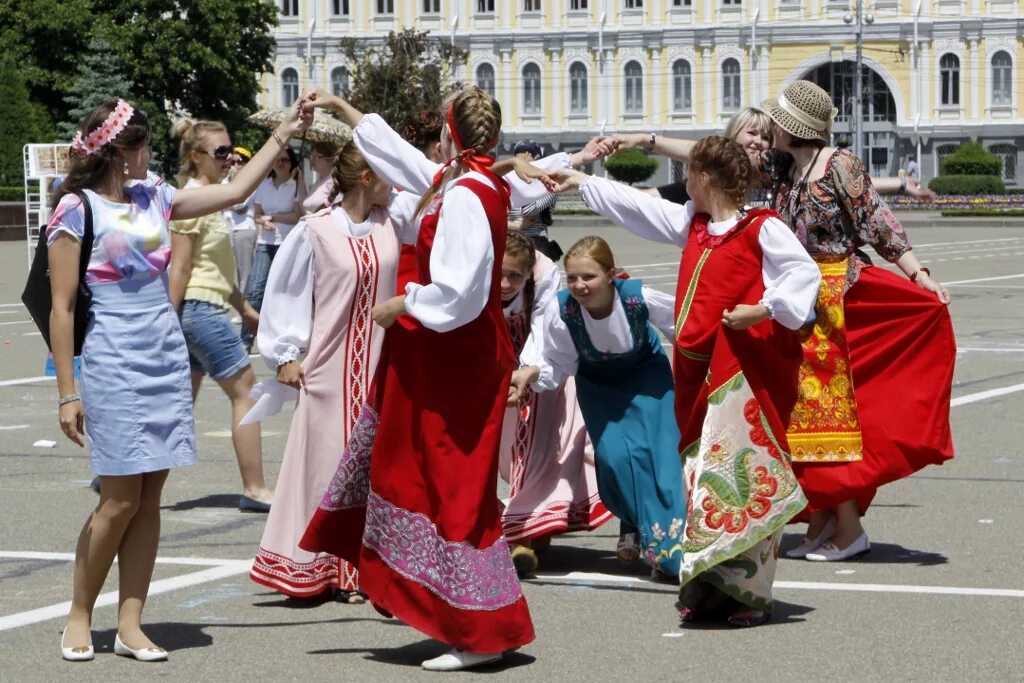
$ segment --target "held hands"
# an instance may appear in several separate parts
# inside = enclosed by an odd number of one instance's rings
[[[300,99],[293,103],[289,109],[289,117],[282,122],[275,132],[284,138],[300,135],[306,131],[313,122],[313,110],[305,104],[309,94],[304,94]]]
[[[513,372],[511,379],[507,397],[507,405],[511,406],[515,406],[522,398],[531,384],[538,379],[540,373],[538,368],[534,366],[523,366]]]
[[[59,406],[59,413],[58,417],[60,426],[63,432],[69,439],[80,447],[85,447],[81,437],[84,435],[84,411],[82,402],[78,400]]]
[[[399,295],[385,301],[373,307],[371,314],[374,321],[380,326],[385,329],[391,327],[396,321],[398,317],[406,313],[404,303],[405,299],[405,295]]]
[[[316,88],[311,91],[307,92],[303,99],[304,106],[311,111],[316,108],[322,108],[331,111],[338,111],[345,100],[341,97],[333,94],[322,88]]]
[[[587,180],[589,176],[583,172],[570,169],[561,169],[551,171],[547,174],[556,182],[553,186],[549,186],[549,191],[559,193],[577,189]]]
[[[744,304],[738,304],[732,311],[724,310],[722,320],[724,326],[731,330],[738,331],[747,329],[769,318],[769,313],[766,307],[761,304],[752,305]]]
[[[298,390],[300,389],[307,393],[305,375],[301,365],[298,361],[291,361],[277,367],[277,380],[280,384],[285,385]]]
[[[606,136],[596,136],[587,142],[583,149],[571,155],[571,163],[573,167],[577,167],[593,163],[593,162],[611,155],[615,152],[617,147],[613,138]]]

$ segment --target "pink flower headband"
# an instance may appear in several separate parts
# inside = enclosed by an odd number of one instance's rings
[[[71,149],[80,156],[94,155],[104,146],[115,139],[127,125],[134,113],[134,108],[125,101],[119,98],[114,109],[104,122],[87,136],[83,137],[81,130],[77,131],[72,140]]]

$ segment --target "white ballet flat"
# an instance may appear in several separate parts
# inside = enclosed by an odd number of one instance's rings
[[[813,539],[811,539],[805,536],[802,544],[798,547],[784,553],[785,557],[792,559],[803,559],[810,553],[818,549],[834,535],[837,526],[836,517],[832,516],[826,524],[821,533]]]
[[[124,644],[118,633],[115,635],[114,648],[114,653],[117,655],[131,657],[139,661],[148,662],[165,661],[169,658],[166,650],[158,647],[133,649]]]
[[[818,551],[810,553],[806,556],[806,560],[822,562],[841,561],[867,553],[870,549],[870,542],[867,534],[864,531],[858,538],[845,548],[841,549],[830,541],[825,543]]]
[[[432,659],[424,661],[421,665],[423,669],[431,671],[458,671],[480,666],[500,660],[503,654],[482,654],[466,652],[453,648],[446,653]]]
[[[64,644],[64,638],[67,628],[66,626],[61,637],[61,650],[62,658],[67,661],[89,661],[94,659],[94,648],[92,645],[86,646],[68,648]]]

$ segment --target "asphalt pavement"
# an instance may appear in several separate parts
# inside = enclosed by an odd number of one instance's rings
[[[1024,680],[1024,639],[1020,625],[1024,607],[1024,425],[1024,227],[940,226],[911,228],[918,256],[951,290],[959,350],[951,414],[957,452],[955,460],[882,489],[864,522],[872,541],[871,553],[855,561],[837,564],[782,560],[778,568],[774,622],[754,629],[678,628],[673,586],[651,583],[641,567],[622,567],[613,556],[618,524],[555,539],[535,578],[523,583],[537,630],[537,640],[492,666],[458,676],[524,681],[714,680],[719,681],[995,681]],[[0,243],[0,662],[2,683],[27,681],[198,680],[231,681],[368,680],[379,681],[436,680],[450,675],[421,672],[419,662],[446,649],[396,621],[382,618],[369,605],[351,606],[328,601],[296,603],[249,581],[246,573],[260,538],[264,517],[236,511],[240,483],[229,437],[227,400],[212,382],[202,390],[196,412],[201,462],[195,467],[173,472],[165,490],[161,549],[145,619],[148,635],[171,651],[167,663],[144,664],[112,655],[116,609],[110,601],[95,610],[96,660],[78,665],[61,661],[57,647],[70,592],[74,541],[96,498],[89,486],[87,453],[64,440],[56,424],[56,383],[44,377],[45,347],[17,300],[27,269],[24,243]],[[619,263],[633,276],[666,291],[674,291],[679,250],[638,240],[602,222],[573,220],[551,230],[564,249],[584,234],[601,234],[610,240]],[[272,482],[278,470],[290,418],[284,414],[264,424],[264,460]],[[797,545],[803,528],[791,527],[782,547]],[[116,566],[104,591],[116,602]],[[40,439],[58,442],[52,449],[34,446]],[[893,412],[899,414],[899,395],[892,396]],[[261,377],[270,372],[254,359]]]

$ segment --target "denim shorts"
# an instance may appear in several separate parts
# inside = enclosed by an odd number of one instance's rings
[[[250,365],[250,360],[241,342],[238,331],[231,322],[228,311],[208,302],[187,300],[182,305],[181,323],[189,354],[190,364],[193,372],[203,372],[215,380],[223,380],[231,377]]]

